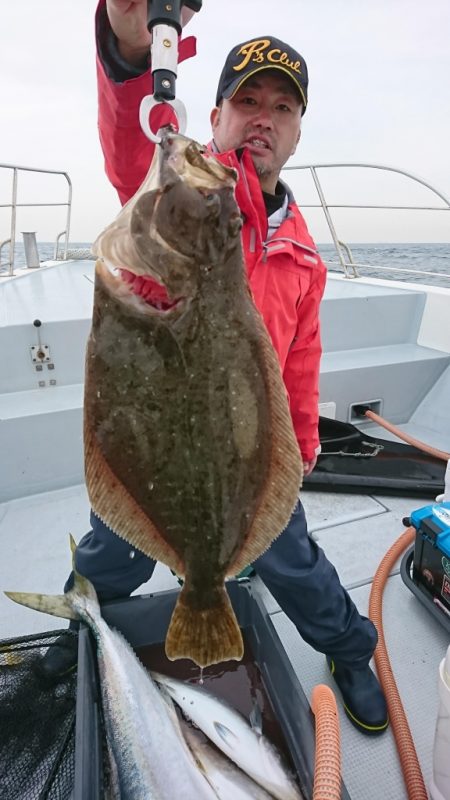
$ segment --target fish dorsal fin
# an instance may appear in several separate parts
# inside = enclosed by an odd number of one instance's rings
[[[266,331],[261,330],[261,341],[264,353],[263,361],[266,366],[266,372],[273,444],[269,470],[258,509],[247,537],[235,560],[228,569],[227,575],[237,575],[269,548],[272,542],[284,529],[288,523],[296,504],[302,480],[303,470],[299,447],[294,431],[278,359]]]
[[[250,724],[254,732],[259,735],[262,735],[262,714],[261,709],[256,699],[251,710],[249,717]]]
[[[98,517],[115,533],[149,557],[164,563],[178,575],[183,577],[185,571],[183,563],[175,552],[163,538],[155,526],[124,486],[117,478],[100,450],[93,431],[93,425],[86,410],[84,428],[85,450],[86,480],[91,506]]]

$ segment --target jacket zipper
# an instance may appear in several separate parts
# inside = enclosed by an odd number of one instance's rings
[[[256,250],[256,229],[253,225],[250,229],[249,248],[249,253],[254,254]],[[249,187],[248,180],[245,169],[241,168],[240,172],[243,176],[248,198],[251,205],[251,196]]]
[[[274,247],[269,246],[277,242],[289,242],[312,256],[310,257],[311,263],[317,264],[319,255],[318,251],[288,237],[279,237],[263,243],[263,255],[262,262],[266,263],[269,250],[274,250],[284,246],[282,244]],[[249,247],[249,252],[254,254],[256,250],[256,236],[257,234],[255,226],[250,226]],[[251,198],[247,175],[245,169],[241,168],[238,172],[243,176],[248,198],[251,204]],[[236,169],[230,157],[229,159],[230,166]]]

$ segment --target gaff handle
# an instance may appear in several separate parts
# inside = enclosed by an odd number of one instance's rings
[[[176,82],[178,58],[178,38],[181,33],[181,9],[183,5],[196,12],[200,10],[202,5],[202,0],[148,0],[148,21],[147,26],[152,35],[151,57],[153,84],[153,95],[156,101],[173,101],[176,96]]]

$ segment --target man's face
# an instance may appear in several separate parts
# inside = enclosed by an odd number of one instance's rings
[[[293,82],[276,71],[264,71],[248,79],[230,100],[224,99],[220,107],[212,110],[211,123],[215,142],[220,152],[246,146],[250,152],[260,179],[263,190],[273,193],[282,167],[295,151],[300,135],[302,104]]]

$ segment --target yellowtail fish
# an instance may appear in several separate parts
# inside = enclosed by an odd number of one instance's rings
[[[74,588],[61,597],[28,593],[6,592],[7,596],[20,604],[60,617],[80,619],[89,626],[96,640],[103,714],[110,764],[113,797],[122,800],[172,800],[183,797],[201,800],[217,800],[218,796],[199,768],[184,739],[175,710],[143,666],[126,640],[118,631],[110,629],[102,617],[95,590],[90,582],[75,573]]]

